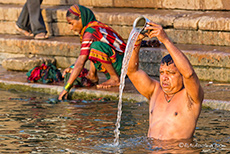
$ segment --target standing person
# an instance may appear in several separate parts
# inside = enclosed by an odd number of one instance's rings
[[[34,36],[34,39],[46,39],[48,38],[46,28],[41,12],[40,6],[43,0],[27,0],[27,1],[24,6],[16,23],[16,29],[20,32],[27,36]]]
[[[98,82],[97,71],[103,72],[108,80],[98,85],[97,84],[97,88],[106,88],[114,86],[119,86],[120,81],[119,79],[120,73],[121,75],[122,62],[124,55],[126,45],[123,40],[121,36],[110,27],[105,24],[100,22],[96,20],[95,16],[91,10],[83,6],[79,5],[72,5],[68,10],[66,15],[67,21],[70,25],[72,30],[80,34],[81,46],[80,55],[76,61],[73,69],[69,68],[66,69],[63,74],[67,72],[71,72],[69,79],[66,84],[58,99],[61,100],[63,96],[67,96],[68,92],[71,88],[74,81],[78,76],[84,67],[86,61],[89,60],[91,61],[90,68],[87,78],[94,82]]]
[[[193,137],[193,135],[199,115],[201,111],[204,94],[198,78],[192,66],[189,61],[183,53],[172,43],[163,29],[160,25],[151,22],[147,24],[151,25],[145,29],[150,31],[146,35],[150,38],[157,37],[159,41],[163,43],[170,54],[162,58],[159,70],[160,76],[160,82],[150,78],[145,72],[139,69],[139,51],[141,42],[145,35],[140,34],[138,38],[135,43],[135,47],[132,53],[128,68],[127,74],[130,79],[138,91],[144,96],[149,99],[149,125],[148,136],[153,138],[162,140],[179,139],[189,139]]]

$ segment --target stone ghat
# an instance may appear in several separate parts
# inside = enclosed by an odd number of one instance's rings
[[[56,62],[57,67],[64,68],[68,67],[73,64],[79,55],[80,48],[79,37],[51,37],[47,40],[35,40],[32,38],[26,38],[25,36],[5,35],[0,35],[0,57],[2,58],[0,61],[3,65],[4,68],[12,70],[26,71],[25,68],[30,69],[35,66],[31,64],[31,61],[41,63],[41,59],[49,59]],[[178,48],[184,52],[191,62],[200,79],[209,81],[230,82],[230,56],[229,47],[212,46],[202,45],[192,45],[176,44]],[[163,45],[160,48],[144,47],[141,48],[140,57],[140,68],[142,69],[150,75],[156,76],[160,75],[158,73],[159,65],[161,58],[168,52]],[[86,67],[90,66],[88,62]],[[12,57],[22,57],[20,58],[14,58]],[[19,63],[24,63],[20,65]]]
[[[162,25],[166,30],[169,36],[174,42],[184,44],[200,44],[205,45],[226,46],[230,46],[230,15],[229,11],[199,11],[177,10],[163,10],[151,9],[121,8],[92,8],[98,20],[109,25],[113,28],[125,39],[127,39],[132,28],[133,21],[139,16],[143,15],[153,21]],[[43,9],[42,13],[50,36],[72,36],[75,34],[70,31],[65,17],[66,11],[69,6],[53,6],[43,5]],[[18,34],[15,28],[15,23],[19,14],[21,10],[22,6],[16,5],[0,4],[0,33],[5,34]]]
[[[135,8],[144,8],[163,9],[176,9],[195,10],[230,10],[230,5],[229,0],[147,0],[149,1],[145,0],[79,0],[79,3],[83,5],[98,7],[116,7]]]
[[[201,1],[196,0],[189,6],[187,1],[176,0],[168,1],[166,6],[166,1],[161,0],[144,2],[143,0],[138,1],[130,0],[91,0],[85,1],[79,0],[80,4],[91,7],[98,20],[109,25],[117,31],[124,39],[128,39],[132,26],[133,22],[138,16],[143,15],[153,21],[162,25],[171,39],[187,56],[191,62],[201,80],[225,82],[230,82],[230,24],[229,3],[226,3],[226,0],[218,1],[213,1],[208,4],[206,0]],[[25,71],[34,66],[30,61],[35,61],[38,63],[48,60],[55,62],[58,68],[65,68],[73,64],[79,55],[80,47],[79,38],[75,36],[70,30],[65,18],[66,12],[70,5],[78,2],[78,0],[44,0],[42,6],[42,12],[50,38],[47,40],[36,40],[20,35],[15,28],[15,23],[26,0],[19,1],[17,0],[0,0],[0,64],[3,64],[6,69],[13,70]],[[140,67],[150,75],[158,76],[158,68],[161,57],[168,53],[163,46],[159,48],[141,48],[140,61]]]
[[[69,5],[76,4],[80,3],[82,5],[94,7],[117,7],[122,8],[120,7],[127,8],[143,8],[162,9],[174,9],[195,10],[230,10],[230,5],[229,0],[192,0],[194,1],[188,0],[148,0],[150,1],[142,0],[43,0],[43,4],[48,5]],[[25,0],[0,0],[1,5],[2,4],[23,4],[27,1]]]
[[[70,5],[78,3],[78,0],[43,0],[43,3],[41,4],[48,5]],[[16,4],[23,5],[25,4],[27,0],[0,0],[0,4]]]

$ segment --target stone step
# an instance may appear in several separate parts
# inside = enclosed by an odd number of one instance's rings
[[[43,0],[42,5],[67,5],[78,4],[78,0]],[[18,4],[23,5],[25,4],[27,0],[0,0],[0,4],[16,4],[16,5]]]
[[[207,0],[197,0],[193,1],[189,0],[182,0],[184,1],[178,0],[169,0],[171,1],[160,0],[154,1],[138,0],[43,0],[43,5],[66,5],[79,4],[92,7],[107,7],[111,8],[115,7],[122,8],[142,8],[163,9],[174,9],[195,10],[230,10],[230,5],[229,0],[211,0],[213,1]],[[25,4],[26,0],[0,0],[0,4],[21,4],[21,5]]]
[[[41,66],[44,62],[47,66],[49,62],[50,63],[51,63],[55,65],[56,65],[55,63],[55,59],[53,58],[41,57],[37,57],[33,56],[35,57],[24,57],[10,58],[4,59],[2,63],[2,67],[6,69],[6,70],[21,71],[27,71],[37,66]]]
[[[65,68],[68,67],[76,61],[76,59],[79,55],[80,48],[79,37],[52,37],[47,40],[35,40],[32,38],[28,38],[24,36],[6,35],[0,35],[0,57],[18,57],[22,57],[23,54],[26,57],[32,56],[43,57],[50,57],[55,59],[57,67]],[[191,62],[195,69],[198,75],[201,80],[217,81],[222,82],[230,82],[230,54],[229,47],[214,46],[200,45],[193,45],[177,44],[178,48],[182,50]],[[158,76],[158,70],[161,59],[167,52],[163,45],[159,48],[141,48],[140,57],[140,68],[147,72],[149,75]]]
[[[0,35],[0,57],[6,57],[1,59],[16,57],[22,57],[39,56],[44,57],[44,56],[48,57],[52,57],[56,59],[56,64],[58,67],[62,67],[64,68],[68,67],[76,61],[76,57],[80,56],[79,55],[80,47],[79,38],[77,37],[50,37],[49,39],[45,40],[34,40],[33,38],[29,38],[25,36],[15,35]]]
[[[150,1],[142,0],[79,0],[79,4],[94,7],[113,7],[132,8],[144,8],[163,9],[176,9],[195,10],[230,10],[230,5],[229,0],[193,0],[195,1],[187,0],[148,0]]]
[[[153,21],[162,25],[165,29],[172,40],[177,43],[188,44],[199,44],[221,46],[230,46],[230,15],[228,11],[196,11],[174,10],[167,10],[145,9],[123,8],[92,8],[98,20],[109,25],[117,31],[124,39],[128,39],[130,31],[131,31],[133,22],[138,16],[143,15]],[[65,15],[67,10],[69,6],[51,6],[43,5],[43,9],[42,13],[50,36],[72,36],[75,34],[70,31],[68,24],[67,24]],[[19,34],[15,28],[15,23],[19,14],[21,10],[22,6],[16,5],[0,5],[0,34]]]

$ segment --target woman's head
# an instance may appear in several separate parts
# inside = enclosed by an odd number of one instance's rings
[[[83,6],[79,5],[74,4],[76,5],[71,6],[68,10],[66,14],[66,16],[68,23],[72,25],[71,27],[71,31],[72,30],[79,32],[80,32],[83,27],[85,27],[88,23],[92,21],[96,21],[96,20],[95,16],[91,10]],[[79,30],[80,28],[80,31]]]
[[[67,18],[74,19],[75,20],[79,20],[80,18],[80,16],[74,15],[74,14],[69,11],[71,10],[67,10],[66,17]]]

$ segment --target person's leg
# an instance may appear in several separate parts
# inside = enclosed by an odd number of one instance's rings
[[[107,44],[102,42],[96,41],[98,42],[93,42],[90,48],[91,48],[90,51],[89,60],[94,61],[95,68],[99,71],[105,73],[108,80],[105,82],[99,85],[96,86],[99,88],[106,88],[114,86],[119,86],[119,77],[121,69],[122,63],[121,65],[122,61],[117,55],[119,55]]]
[[[119,86],[120,82],[119,76],[117,74],[115,70],[112,65],[113,64],[102,63],[103,67],[106,69],[110,76],[110,77],[111,78],[106,81],[98,85],[97,84],[97,88],[107,88],[115,86]]]
[[[94,83],[98,83],[99,79],[97,75],[97,71],[92,61],[90,63],[90,68],[88,73],[86,77],[87,78],[93,82]]]
[[[41,12],[40,6],[42,2],[42,0],[27,0],[27,7],[28,9],[30,22],[32,31],[35,37],[36,37],[37,34],[45,34],[47,33],[46,28]]]
[[[29,17],[29,11],[28,13],[27,3],[25,3],[19,16],[17,21],[16,22],[16,26],[17,30],[18,30],[24,34],[24,35],[29,36],[31,33],[31,29]]]

